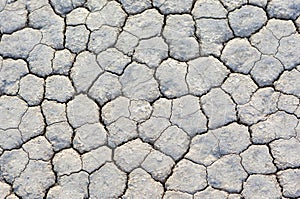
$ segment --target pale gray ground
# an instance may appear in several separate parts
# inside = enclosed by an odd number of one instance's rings
[[[0,199],[86,199],[107,199],[112,198],[135,199],[263,199],[300,198],[300,0],[0,0]]]

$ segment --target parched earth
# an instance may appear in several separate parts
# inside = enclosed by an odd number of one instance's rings
[[[128,199],[261,199],[300,198],[300,0],[0,0],[0,199],[82,199],[86,198],[95,199],[121,198]]]

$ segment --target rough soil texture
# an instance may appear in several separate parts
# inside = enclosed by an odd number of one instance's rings
[[[260,199],[300,198],[300,0],[0,0],[0,199],[109,199],[113,198],[134,199]]]

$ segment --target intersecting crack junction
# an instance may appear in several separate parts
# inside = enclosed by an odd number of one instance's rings
[[[0,199],[276,199],[300,199],[300,0],[0,0]]]

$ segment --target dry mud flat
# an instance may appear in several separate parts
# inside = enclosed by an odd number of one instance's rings
[[[155,199],[253,199],[300,198],[300,34],[300,0],[81,0],[0,0],[0,199],[66,199],[104,199],[108,198]]]

